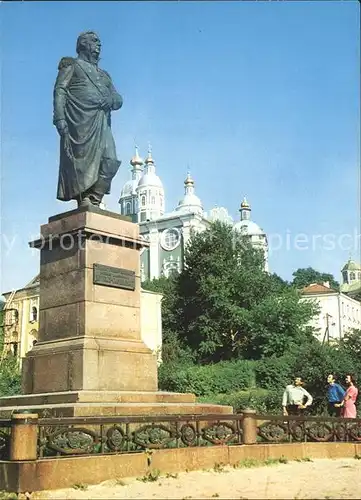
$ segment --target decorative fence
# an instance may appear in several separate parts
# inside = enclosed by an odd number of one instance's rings
[[[147,416],[129,417],[120,416],[104,417],[81,417],[37,418],[37,415],[14,415],[12,419],[0,420],[0,460],[29,460],[86,455],[97,455],[127,453],[134,453],[158,449],[228,445],[299,442],[361,442],[361,419],[343,419],[324,417],[307,417],[260,415],[250,409],[240,414]]]
[[[361,442],[361,419],[350,419],[319,417],[289,417],[254,415],[257,420],[262,422],[257,428],[257,442],[279,443],[284,442],[348,442]]]
[[[92,454],[127,453],[156,449],[177,448],[195,446],[209,446],[229,444],[242,444],[242,429],[240,424],[242,420],[242,415],[225,415],[221,417],[217,415],[183,415],[178,416],[116,417],[57,418],[39,420],[38,457],[43,458],[56,455],[61,456]]]
[[[9,457],[10,440],[11,430],[11,420],[7,419],[0,419],[0,460],[7,460]]]

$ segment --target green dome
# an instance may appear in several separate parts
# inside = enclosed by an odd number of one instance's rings
[[[342,269],[342,271],[357,271],[361,270],[361,268],[360,264],[359,264],[354,261],[350,259],[348,261]]]

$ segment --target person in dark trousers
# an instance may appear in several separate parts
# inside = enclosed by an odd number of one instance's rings
[[[313,399],[311,395],[302,387],[304,383],[301,377],[295,377],[294,383],[287,386],[284,392],[282,400],[283,415],[302,415],[305,409],[312,405]]]
[[[345,395],[345,391],[343,387],[339,384],[336,381],[334,374],[329,374],[327,378],[328,386],[327,392],[328,408],[328,412],[330,416],[335,417],[341,417],[341,413],[342,409],[341,405]]]

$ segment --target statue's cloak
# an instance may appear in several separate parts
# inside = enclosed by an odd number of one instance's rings
[[[100,110],[100,104],[105,96],[112,95],[114,105],[113,109],[118,109],[122,103],[122,99],[113,86],[110,76],[95,65],[82,59],[63,58],[59,65],[59,71],[54,90],[54,123],[61,119],[65,119],[68,126],[68,133],[61,137],[60,152],[60,161],[57,199],[64,201],[75,199],[97,182],[101,160],[107,158],[117,161],[109,164],[119,166],[116,156],[115,143],[111,132],[110,111]]]

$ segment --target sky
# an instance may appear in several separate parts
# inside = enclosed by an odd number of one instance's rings
[[[252,217],[267,233],[270,245],[269,268],[287,280],[297,268],[311,266],[340,278],[340,269],[350,256],[360,260],[360,3],[359,1],[219,2],[8,2],[0,4],[1,174],[1,267],[0,292],[21,288],[39,272],[39,252],[29,248],[28,241],[36,238],[49,216],[75,208],[75,202],[65,203],[56,200],[60,140],[52,123],[52,94],[59,61],[64,56],[74,56],[78,33],[89,29],[97,31],[102,41],[102,58],[99,65],[108,71],[124,100],[123,108],[112,115],[112,125],[121,167],[112,185],[112,194],[105,199],[108,210],[119,211],[118,199],[122,186],[130,177],[130,161],[136,143],[143,158],[150,141],[157,171],[164,185],[166,210],[172,211],[184,193],[183,181],[189,168],[206,211],[217,205],[226,207],[236,221],[239,217],[239,206],[245,195],[252,206]]]

